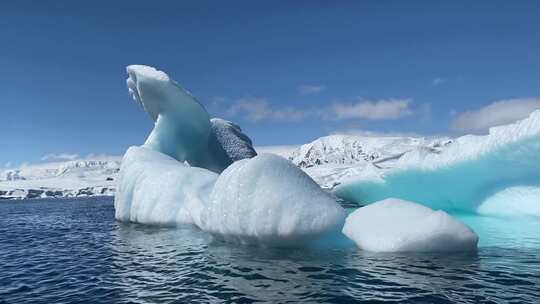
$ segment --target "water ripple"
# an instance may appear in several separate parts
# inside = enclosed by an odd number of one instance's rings
[[[246,303],[264,302],[281,303],[307,302],[343,303],[384,302],[425,303],[540,303],[540,251],[534,248],[514,249],[495,247],[482,247],[477,255],[456,255],[448,256],[426,255],[369,254],[351,247],[333,248],[276,249],[230,245],[214,241],[207,235],[195,229],[160,228],[121,224],[114,221],[111,199],[93,198],[84,200],[37,201],[0,203],[0,211],[3,215],[0,228],[0,303],[210,303],[223,302]]]

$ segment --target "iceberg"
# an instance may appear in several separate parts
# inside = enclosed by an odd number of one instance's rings
[[[115,216],[118,221],[168,226],[187,225],[195,224],[199,214],[208,198],[211,190],[217,179],[218,175],[208,170],[187,165],[169,156],[144,146],[139,147],[130,147],[124,156],[120,170],[118,187],[115,197]]]
[[[209,115],[202,105],[188,92],[182,88],[172,80],[163,72],[147,66],[133,65],[127,67],[128,76],[127,83],[129,91],[134,99],[140,103],[153,120],[155,124],[154,128],[144,144],[144,146],[167,155],[181,162],[186,162],[196,167],[212,168],[213,164],[208,159],[208,152],[207,145],[211,130]]]
[[[469,135],[461,137],[438,154],[430,153],[420,149],[407,153],[398,160],[394,169],[381,170],[344,183],[335,188],[334,193],[343,199],[363,204],[368,204],[391,197],[420,202],[431,208],[451,211],[501,215],[539,215],[540,177],[540,111],[535,111],[528,118],[513,124],[491,128],[489,134],[484,136]]]
[[[136,65],[131,65],[127,67],[128,76],[127,83],[128,89],[134,100],[140,103],[152,119],[155,125],[143,146],[167,155],[181,162],[186,162],[193,166],[205,168],[219,173],[236,160],[253,157],[256,153],[252,146],[251,140],[243,133],[239,127],[230,122],[220,119],[210,119],[208,112],[192,95],[173,80],[165,73],[148,66]]]
[[[328,232],[340,231],[345,217],[345,212],[342,207],[337,204],[335,198],[323,190],[305,173],[299,169],[289,161],[279,156],[271,154],[262,154],[251,159],[244,159],[236,162],[227,168],[219,177],[212,191],[210,198],[203,211],[200,226],[203,230],[234,240],[240,237],[241,242],[256,242],[273,243],[281,245],[288,243],[294,244],[305,241]]]
[[[469,227],[442,211],[435,211],[417,203],[396,199],[386,199],[358,209],[348,216],[343,229],[343,233],[355,242],[359,248],[367,251],[378,252],[471,252],[477,249],[478,237]]]
[[[115,199],[115,218],[120,221],[161,225],[193,225],[225,239],[276,245],[295,245],[337,231],[342,227],[345,217],[345,211],[336,201],[334,196],[324,191],[306,174],[287,160],[275,155],[257,155],[249,138],[232,122],[216,118],[211,120],[205,108],[190,94],[163,72],[147,66],[133,65],[127,68],[128,75],[127,86],[134,99],[141,104],[154,122],[154,127],[143,146],[129,148],[125,155],[120,169],[118,190]]]

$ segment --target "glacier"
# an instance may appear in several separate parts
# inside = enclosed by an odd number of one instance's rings
[[[129,148],[122,161],[117,192],[115,199],[115,218],[120,221],[160,225],[192,225],[227,240],[278,245],[294,245],[338,231],[344,224],[345,212],[332,195],[324,191],[306,174],[287,160],[275,155],[257,154],[249,138],[233,123],[220,119],[211,119],[203,106],[190,94],[163,72],[147,66],[132,65],[127,67],[127,86],[134,100],[140,103],[154,122],[154,127],[143,146]]]
[[[358,209],[348,216],[342,232],[357,244],[360,249],[375,252],[468,252],[475,251],[478,243],[478,237],[468,226],[441,210],[435,211],[420,204],[403,200],[390,198]]]
[[[527,118],[513,124],[491,128],[488,135],[479,136],[469,135],[458,138],[440,153],[429,153],[422,149],[418,149],[405,154],[396,163],[394,168],[387,170],[372,169],[334,188],[334,192],[338,197],[363,204],[369,204],[388,198],[398,198],[422,203],[431,208],[454,212],[461,212],[502,216],[539,216],[540,194],[540,111],[535,111]]]

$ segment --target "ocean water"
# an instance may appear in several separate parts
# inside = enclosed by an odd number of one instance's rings
[[[537,219],[512,220],[458,215],[482,235],[479,252],[473,255],[387,254],[369,254],[350,246],[286,249],[251,247],[219,242],[197,229],[161,228],[119,223],[114,220],[114,210],[111,198],[12,201],[0,202],[0,303],[252,303],[256,302],[285,303],[303,302],[312,303],[370,303],[387,302],[420,303],[540,303],[540,226]]]

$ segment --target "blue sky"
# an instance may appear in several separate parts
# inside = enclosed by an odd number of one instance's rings
[[[238,122],[257,145],[298,144],[332,133],[453,135],[470,132],[484,132],[490,126],[521,118],[540,106],[540,1],[526,1],[455,1],[444,3],[436,1],[269,1],[254,2],[194,1],[13,1],[1,4],[0,15],[0,100],[2,108],[2,147],[0,154],[0,166],[16,166],[24,162],[37,162],[48,154],[121,154],[128,146],[142,143],[152,126],[149,117],[130,99],[125,86],[125,66],[129,64],[148,64],[163,70],[198,97],[211,113]]]

